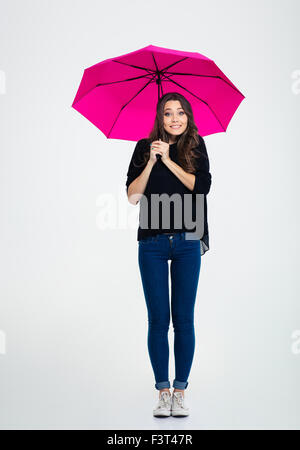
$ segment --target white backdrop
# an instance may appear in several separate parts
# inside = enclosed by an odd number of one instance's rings
[[[300,94],[299,23],[300,4],[298,0],[209,0],[161,2],[74,0],[0,0],[0,150],[0,266],[0,428],[5,429],[217,429],[299,429],[300,323],[298,262],[299,258],[299,128]],[[246,97],[225,132],[205,137],[212,177],[212,187],[207,198],[210,250],[203,256],[195,312],[196,346],[186,397],[191,413],[187,418],[162,420],[151,415],[158,398],[147,348],[147,313],[138,266],[136,236],[138,208],[128,203],[125,191],[126,174],[135,143],[108,139],[92,124],[71,107],[85,68],[103,60],[139,49],[149,44],[186,51],[197,51],[212,59]],[[104,194],[109,194],[115,202],[118,217],[124,218],[105,229],[100,225]],[[173,330],[171,321],[169,334],[170,352],[170,381],[174,379]]]

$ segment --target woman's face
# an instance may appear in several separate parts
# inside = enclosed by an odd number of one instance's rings
[[[176,137],[183,133],[187,129],[188,118],[185,112],[181,106],[181,103],[177,100],[170,100],[165,103],[164,108],[164,127],[165,131],[169,133],[171,142],[176,142]]]

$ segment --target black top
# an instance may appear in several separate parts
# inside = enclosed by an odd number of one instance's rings
[[[211,184],[211,178],[209,160],[204,140],[199,134],[199,143],[195,150],[201,153],[201,157],[195,159],[196,168],[195,175],[195,183],[193,191],[187,188],[171,170],[159,158],[152,169],[143,195],[140,200],[139,225],[137,236],[138,241],[146,237],[164,233],[186,232],[193,233],[196,237],[200,238],[201,250],[201,256],[209,249],[209,235],[207,219],[207,203],[206,196],[209,192]],[[128,194],[128,188],[132,181],[140,175],[146,166],[142,164],[142,156],[145,151],[150,151],[150,138],[145,138],[138,141],[134,150],[127,173],[126,190]],[[169,156],[176,164],[180,165],[177,158],[177,143],[170,144],[169,151]],[[162,223],[162,216],[170,217],[170,223]],[[175,207],[174,200],[177,197],[182,206],[179,208]],[[164,197],[169,199],[165,204],[162,199]],[[152,203],[155,196],[158,203]],[[162,213],[167,209],[169,213]],[[180,194],[176,196],[170,197],[174,194]],[[161,194],[168,194],[164,196],[160,197]],[[178,221],[174,224],[175,217]],[[186,218],[194,222],[188,222]],[[151,205],[152,207],[152,219],[151,216]],[[150,194],[159,194],[155,195],[150,196]],[[136,167],[134,163],[140,166]],[[157,222],[155,225],[155,216]]]

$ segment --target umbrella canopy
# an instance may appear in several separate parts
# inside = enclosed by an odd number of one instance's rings
[[[77,93],[73,102],[72,107],[80,113],[104,133],[107,138],[135,141],[148,136],[153,126],[155,118],[157,101],[163,95],[169,92],[177,92],[183,95],[191,104],[199,134],[203,136],[226,131],[228,125],[239,105],[245,97],[233,84],[212,60],[196,52],[184,52],[150,45],[139,50],[114,58],[108,59],[85,69]]]

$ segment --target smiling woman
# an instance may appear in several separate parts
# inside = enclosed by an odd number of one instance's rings
[[[150,141],[148,138],[142,139],[137,143],[128,168],[126,185],[128,198],[133,205],[141,201],[141,205],[139,217],[139,226],[137,232],[137,240],[163,233],[172,233],[179,232],[196,233],[200,241],[202,256],[209,248],[209,235],[207,217],[207,198],[211,185],[211,176],[208,156],[203,138],[198,135],[200,143],[194,150],[197,157],[193,176],[184,171],[179,161],[178,148],[178,143],[169,144],[169,158],[165,160],[162,159],[152,163],[150,159],[144,164],[144,156],[149,154]],[[193,177],[193,183],[189,184],[188,176]],[[159,210],[158,203],[162,206]],[[186,178],[185,182],[181,181]]]
[[[163,233],[186,232],[198,232],[201,246],[201,256],[209,249],[209,236],[207,218],[207,202],[206,195],[210,192],[211,178],[209,160],[204,140],[198,133],[194,121],[192,109],[188,101],[178,93],[168,93],[159,100],[157,107],[157,114],[152,132],[148,138],[141,139],[137,143],[128,168],[126,185],[128,198],[131,203],[135,205],[142,199],[137,240]],[[166,198],[164,205],[161,201],[162,209],[156,214],[151,206],[156,196],[173,196],[171,199]],[[169,222],[165,223],[163,219],[163,211],[169,213]],[[180,204],[176,211],[176,204],[174,195],[181,198]],[[157,160],[156,155],[164,153],[161,159]],[[175,124],[181,128],[175,130],[171,127]],[[157,137],[161,135],[163,139],[159,141]],[[153,215],[155,223],[153,227]]]
[[[195,123],[192,109],[190,104],[185,97],[180,94],[175,92],[166,94],[158,101],[156,115],[152,131],[150,133],[148,138],[151,143],[160,140],[170,145],[176,143],[178,152],[178,164],[188,173],[194,173],[198,167],[196,159],[199,158],[199,152],[195,151],[196,148],[202,145],[203,138],[199,137],[198,130]],[[150,156],[150,147],[142,156],[142,159],[136,163],[146,166]]]
[[[211,177],[208,157],[204,140],[198,133],[190,103],[178,93],[168,93],[159,100],[153,129],[148,137],[138,141],[135,148],[128,168],[126,186],[129,201],[134,205],[141,199],[138,234],[138,261],[148,313],[148,350],[155,378],[155,387],[159,392],[159,402],[153,412],[154,416],[169,415],[179,415],[185,416],[189,414],[188,409],[183,401],[183,395],[187,385],[195,348],[194,311],[202,255],[209,249],[206,196],[210,191]],[[175,364],[174,395],[171,403],[168,364],[169,355],[168,336],[171,310],[175,335],[174,344]],[[169,304],[169,281],[168,263],[171,259],[171,309]]]
[[[188,122],[188,118],[179,100],[168,100],[164,105],[164,126],[165,130],[169,133],[169,143],[176,142],[177,136],[185,131],[187,127]]]

